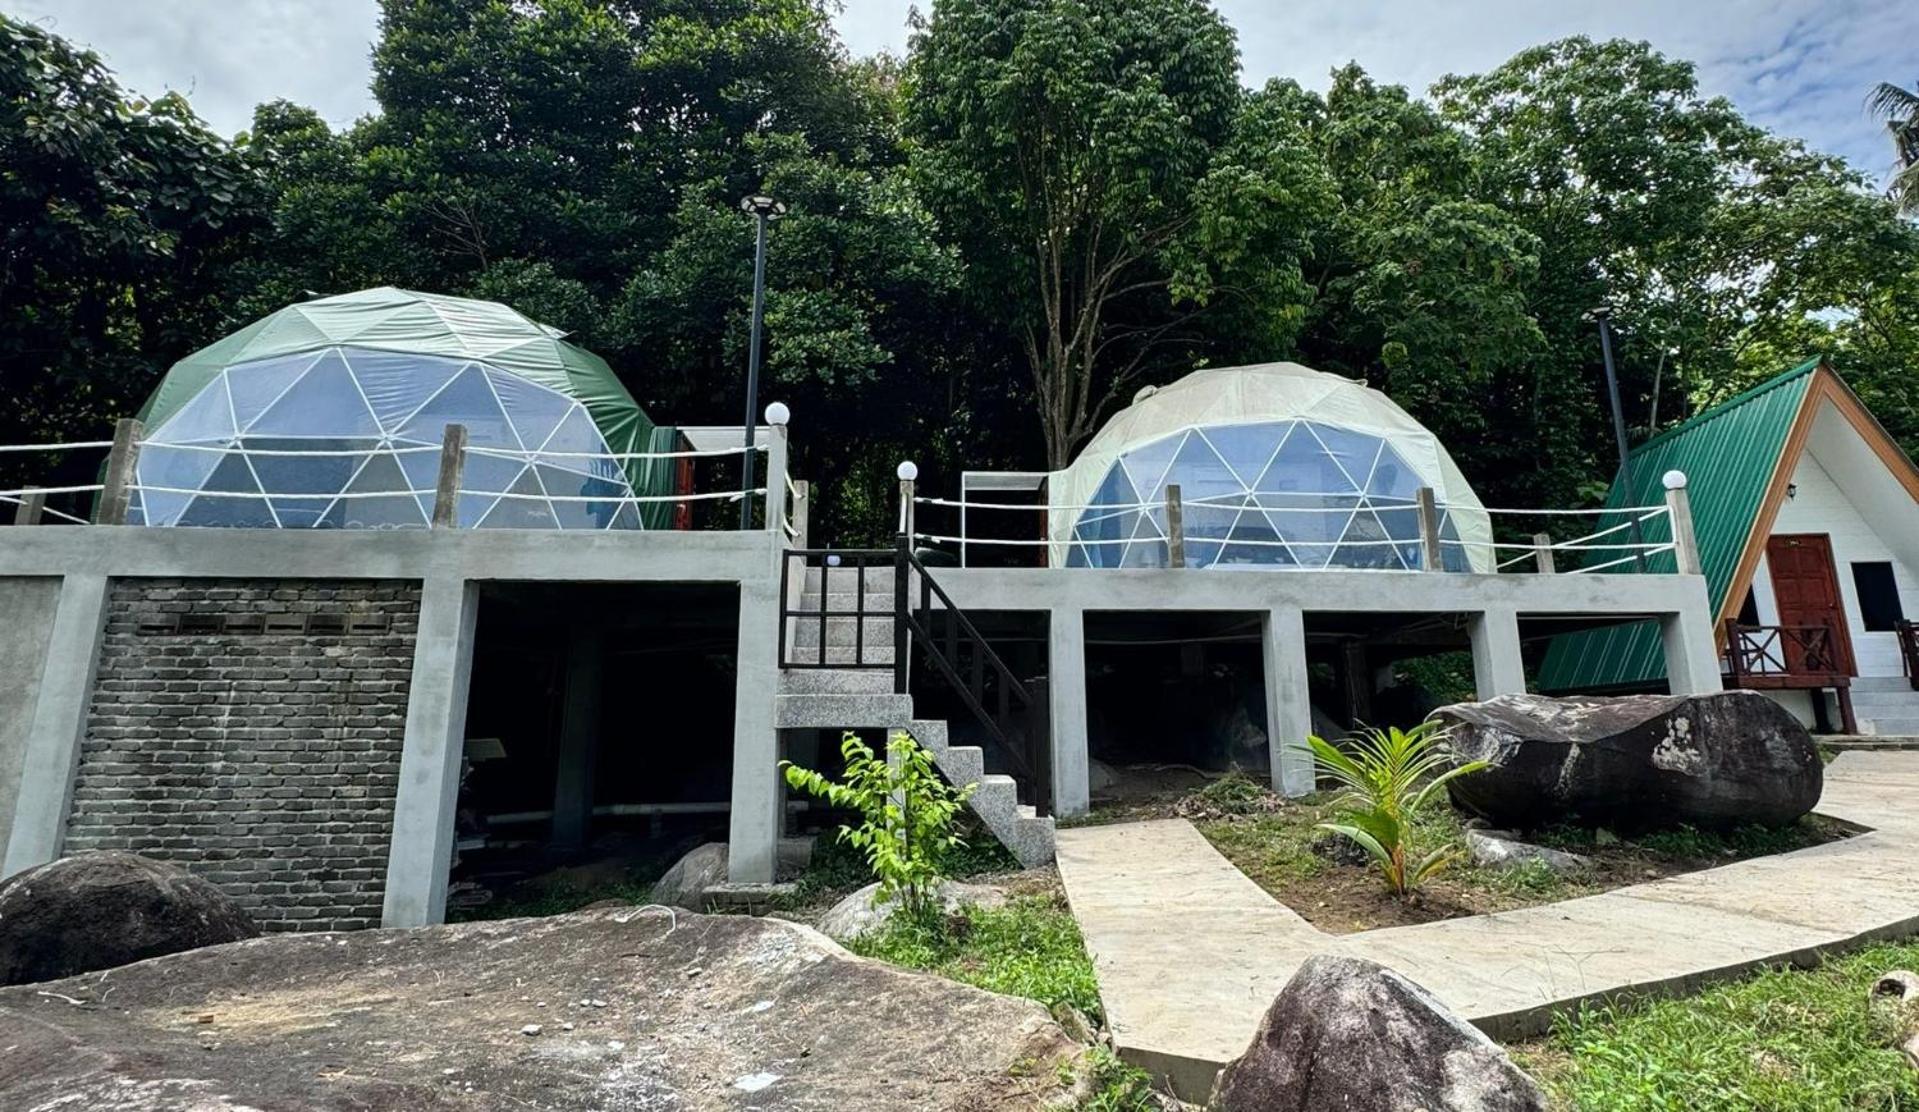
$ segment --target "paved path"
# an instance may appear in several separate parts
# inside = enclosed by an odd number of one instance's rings
[[[1497,1038],[1518,1037],[1545,1031],[1554,1013],[1576,1003],[1631,991],[1681,991],[1764,964],[1809,963],[1820,952],[1919,930],[1919,752],[1852,752],[1829,765],[1819,812],[1872,830],[1843,841],[1553,904],[1509,912],[1338,936],[1321,933],[1247,879],[1182,819],[1060,830],[1057,864],[1096,965],[1103,1002],[1120,1048],[1141,1065],[1169,1076],[1186,1099],[1204,1096],[1218,1067],[1243,1052],[1267,1006],[1304,958],[1322,950],[1365,957],[1402,971]]]

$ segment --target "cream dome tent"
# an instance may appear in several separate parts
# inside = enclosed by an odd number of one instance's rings
[[[1105,425],[1070,466],[1054,474],[1049,485],[1049,552],[1054,566],[1118,568],[1164,567],[1167,552],[1164,503],[1167,484],[1181,486],[1186,560],[1190,567],[1418,569],[1421,563],[1415,491],[1430,486],[1438,503],[1444,567],[1451,571],[1493,571],[1488,515],[1438,438],[1385,395],[1357,381],[1290,363],[1199,370],[1166,387],[1146,391]]]

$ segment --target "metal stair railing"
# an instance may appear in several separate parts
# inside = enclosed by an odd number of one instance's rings
[[[955,604],[913,552],[911,536],[898,536],[895,581],[895,691],[907,694],[908,662],[915,646],[997,744],[1018,779],[1027,783],[1036,813],[1051,813],[1051,747],[1043,729],[1028,730],[1022,746],[1016,743],[1009,726],[1014,709],[1033,712],[1039,703],[1029,688],[1011,670],[967,616]],[[1028,713],[1029,723],[1046,723],[1046,713]],[[941,615],[937,634],[934,628],[934,613]],[[914,602],[913,579],[917,580],[917,606]],[[989,697],[995,710],[986,709]]]

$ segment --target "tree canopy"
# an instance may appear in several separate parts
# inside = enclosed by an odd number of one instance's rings
[[[6,442],[100,435],[183,353],[292,300],[385,284],[505,300],[607,357],[637,397],[667,423],[735,422],[742,400],[753,231],[738,198],[767,191],[789,206],[770,238],[766,395],[793,405],[799,469],[825,487],[815,518],[825,539],[859,543],[884,532],[892,463],[911,455],[936,485],[965,467],[1059,467],[1135,391],[1202,366],[1289,358],[1370,381],[1436,429],[1490,504],[1567,504],[1596,497],[1610,477],[1611,448],[1592,309],[1614,307],[1628,421],[1641,437],[1806,357],[1826,353],[1910,451],[1919,447],[1919,232],[1853,167],[1751,124],[1728,102],[1701,94],[1693,67],[1641,43],[1573,38],[1531,48],[1486,73],[1446,77],[1424,96],[1344,66],[1322,94],[1287,80],[1246,88],[1233,31],[1205,0],[936,0],[901,59],[849,57],[819,0],[385,0],[372,77],[379,112],[340,130],[283,100],[260,105],[246,135],[214,136],[176,94],[148,102],[120,88],[98,58],[37,27],[0,15],[0,363],[11,401],[0,423]],[[1881,90],[1876,102],[1900,136],[1911,105]]]

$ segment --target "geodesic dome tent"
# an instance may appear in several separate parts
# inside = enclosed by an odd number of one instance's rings
[[[633,499],[671,490],[671,469],[661,461],[594,458],[670,447],[673,430],[656,428],[602,359],[561,339],[564,334],[498,303],[378,288],[288,306],[175,363],[140,413],[146,429],[128,521],[150,525],[387,529],[428,526],[445,426],[459,423],[469,430],[457,524],[469,528],[628,529],[665,526],[670,506]]]
[[[1492,571],[1490,522],[1484,508],[1438,439],[1385,395],[1359,382],[1290,363],[1199,370],[1164,388],[1147,390],[1108,422],[1068,468],[1054,474],[1049,485],[1049,554],[1055,567],[1164,567],[1167,557],[1165,501],[1168,484],[1180,486],[1186,563],[1189,567],[1419,569],[1421,558],[1415,491],[1431,486],[1439,511],[1443,563],[1448,570]]]

